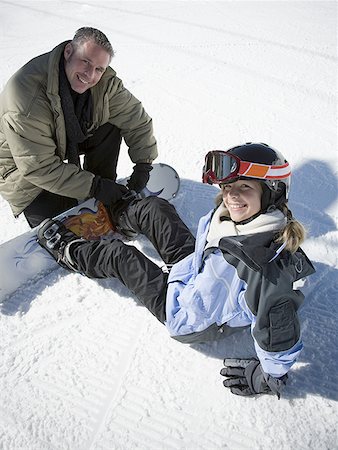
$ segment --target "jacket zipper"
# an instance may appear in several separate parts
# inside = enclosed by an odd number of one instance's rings
[[[13,172],[17,170],[17,168],[15,167],[10,169],[2,175],[2,177],[4,180]]]

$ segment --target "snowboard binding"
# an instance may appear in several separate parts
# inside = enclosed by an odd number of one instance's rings
[[[79,238],[74,233],[65,227],[63,223],[55,219],[45,219],[40,225],[37,232],[37,242],[46,250],[51,254],[58,264],[65,268],[77,271],[75,262],[73,260],[70,253],[70,246],[76,242],[81,243],[85,242],[83,238]]]

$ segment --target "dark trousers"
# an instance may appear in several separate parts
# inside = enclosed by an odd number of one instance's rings
[[[79,145],[79,153],[84,155],[84,162],[83,167],[84,169],[102,177],[115,180],[117,176],[116,170],[120,150],[121,140],[120,130],[116,127],[107,123],[97,129],[92,136]],[[77,200],[72,198],[62,196],[44,190],[23,212],[29,224],[32,228],[40,224],[44,219],[57,216],[59,214],[77,205]]]
[[[143,304],[153,314],[163,323],[166,317],[165,310],[168,274],[163,272],[159,267],[133,246],[125,244],[119,239],[112,240],[90,241],[73,245],[72,256],[79,271],[89,277],[96,278],[118,278]],[[166,264],[171,265],[178,262],[194,251],[195,239],[187,227],[179,217],[174,207],[168,201],[155,197],[148,197],[129,206],[126,213],[130,222],[134,228],[144,234],[152,243]]]

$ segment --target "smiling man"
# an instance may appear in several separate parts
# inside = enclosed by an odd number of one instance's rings
[[[109,65],[111,58],[111,53],[103,47],[90,40],[82,43],[82,45],[75,45],[74,42],[66,44],[64,51],[65,69],[66,75],[72,90],[80,94],[84,93],[88,89],[96,85],[100,80]]]
[[[113,49],[105,34],[95,28],[83,27],[78,30],[72,40],[61,43],[50,52],[32,59],[11,77],[0,96],[0,193],[9,203],[15,216],[23,212],[32,228],[48,217],[54,216],[75,205],[79,201],[93,196],[107,205],[117,203],[129,190],[116,182],[116,170],[122,137],[127,145],[130,158],[135,165],[128,183],[128,189],[140,192],[148,181],[152,162],[157,156],[157,146],[153,133],[152,120],[145,111],[140,101],[129,92],[109,65],[114,55]]]

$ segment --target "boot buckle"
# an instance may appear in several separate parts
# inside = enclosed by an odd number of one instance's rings
[[[59,243],[61,239],[61,234],[57,231],[59,230],[59,226],[55,223],[48,228],[44,231],[43,235],[46,240],[46,246],[50,249],[54,249],[57,243],[58,244]]]

